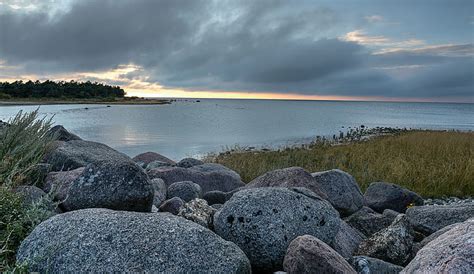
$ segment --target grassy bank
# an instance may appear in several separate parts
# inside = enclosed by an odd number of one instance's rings
[[[227,166],[241,173],[243,181],[247,182],[270,170],[294,166],[300,166],[311,172],[338,168],[353,175],[364,191],[371,182],[378,181],[392,182],[408,188],[426,197],[459,196],[474,196],[474,133],[427,131],[409,131],[390,136],[380,136],[367,141],[353,142],[341,145],[315,144],[307,148],[290,148],[278,151],[264,151],[258,152],[244,151],[220,154],[212,160]]]

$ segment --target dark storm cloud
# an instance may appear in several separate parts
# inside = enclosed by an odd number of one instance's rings
[[[86,0],[74,2],[67,12],[52,16],[45,10],[22,12],[11,9],[0,10],[0,58],[12,65],[24,65],[24,72],[35,73],[75,72],[114,68],[122,64],[133,63],[144,68],[122,76],[128,79],[138,79],[144,74],[152,81],[167,87],[185,88],[189,90],[243,91],[293,93],[326,95],[412,97],[472,96],[473,52],[472,44],[450,45],[409,50],[396,50],[374,55],[373,49],[339,38],[345,33],[333,34],[345,22],[341,14],[333,9],[302,1],[295,5],[288,1],[165,1],[135,0],[93,1]],[[410,67],[408,76],[404,67]]]

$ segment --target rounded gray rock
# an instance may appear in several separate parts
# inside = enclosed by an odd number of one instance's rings
[[[356,273],[355,271],[348,262],[328,245],[312,235],[304,235],[296,238],[291,242],[284,258],[283,268],[288,274],[311,273],[336,273],[345,274]]]
[[[427,244],[420,250],[418,252],[415,257],[404,269],[401,273],[474,273],[474,219],[470,219],[452,228]]]
[[[210,191],[203,195],[203,199],[206,200],[209,205],[218,204],[223,204],[228,200],[227,197],[228,197],[227,193],[220,191]]]
[[[340,227],[341,220],[337,211],[325,200],[305,188],[289,188],[265,187],[241,190],[233,195],[214,216],[214,226],[216,233],[225,239],[236,243],[247,255],[250,260],[255,271],[276,271],[281,269],[286,250],[290,242],[297,237],[306,234],[315,236],[327,243],[332,243]]]
[[[104,161],[87,165],[81,175],[72,182],[67,192],[67,196],[61,206],[67,211],[88,208],[105,208],[117,210],[137,211],[150,212],[153,204],[154,195],[154,191],[149,179],[145,172],[133,162]]]
[[[153,152],[147,152],[139,154],[134,157],[133,158],[133,162],[134,161],[138,164],[144,168],[146,168],[148,164],[152,163],[150,162],[158,161],[166,163],[170,165],[175,165],[176,163],[172,160],[160,154]]]
[[[95,163],[105,161],[128,162],[133,163],[132,159],[126,155],[115,150],[103,144],[94,142],[79,140],[73,140],[66,142],[56,142],[56,146],[45,155],[45,162],[51,164],[51,171],[65,171],[83,167],[91,163]]]
[[[194,183],[191,181],[185,181],[181,182],[176,182],[170,185],[169,186],[167,190],[167,198],[169,199],[174,197],[178,197],[185,201],[186,202],[188,202],[196,198],[201,198],[202,196],[202,192],[201,188],[198,184]]]
[[[181,198],[177,197],[173,197],[173,198],[167,200],[162,203],[159,208],[159,211],[163,212],[167,212],[173,214],[173,215],[177,215],[178,214],[180,209],[185,203]]]
[[[386,274],[396,274],[400,273],[403,269],[403,267],[389,263],[379,259],[365,256],[354,256],[350,261],[351,264],[356,271],[361,274],[377,274],[381,273]]]
[[[409,208],[406,214],[414,229],[422,232],[428,235],[431,234],[444,227],[455,223],[462,222],[470,218],[474,217],[474,203],[466,203],[455,205],[439,205],[421,206]]]
[[[302,168],[298,167],[292,167],[270,171],[256,178],[246,185],[246,188],[269,187],[302,187],[306,188],[310,190],[324,199],[327,199],[326,193],[323,190],[321,185],[306,171]]]
[[[327,171],[311,173],[327,196],[329,202],[340,212],[341,216],[348,216],[357,211],[364,205],[364,198],[358,184],[351,175],[338,169],[335,169]]]
[[[146,213],[115,211],[103,209],[85,209],[66,213],[55,216],[37,226],[33,231],[22,243],[18,251],[17,258],[17,263],[26,263],[29,271],[45,273],[122,272],[173,273],[250,273],[250,264],[244,253],[233,243],[225,241],[209,230],[188,220],[165,213]]]
[[[381,213],[386,209],[391,209],[404,214],[408,207],[415,205],[416,206],[423,205],[423,199],[416,193],[395,184],[383,182],[375,182],[370,184],[365,193],[364,196],[366,203],[366,205],[378,212]]]
[[[185,158],[183,159],[177,163],[177,166],[180,167],[187,168],[191,168],[191,167],[204,164],[205,163],[200,160],[192,158]]]
[[[363,208],[348,217],[344,219],[347,223],[368,237],[372,236],[375,233],[383,229],[388,227],[392,223],[395,218],[393,215],[388,215],[380,214],[371,209],[367,207],[363,207]]]

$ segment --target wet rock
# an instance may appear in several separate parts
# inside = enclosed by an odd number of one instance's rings
[[[416,205],[423,205],[423,199],[416,193],[395,184],[388,183],[382,182],[375,182],[370,184],[365,193],[364,196],[366,203],[366,205],[378,212],[381,213],[386,209],[390,209],[401,213],[405,213],[406,209],[411,206]]]
[[[66,171],[76,169],[80,167],[84,167],[91,163],[96,163],[105,161],[126,162],[134,163],[128,156],[127,156],[103,144],[94,142],[79,140],[74,140],[66,142],[57,142],[49,152],[45,155],[45,162],[51,164],[51,171]]]
[[[247,255],[250,260],[255,271],[276,271],[281,269],[286,249],[290,242],[298,236],[307,235],[312,235],[327,243],[332,243],[340,227],[340,220],[338,212],[328,202],[307,189],[303,188],[292,188],[265,187],[241,190],[233,195],[214,216],[214,226],[216,233],[225,239],[236,243]]]
[[[205,194],[204,193],[203,199],[206,200],[209,205],[218,204],[223,204],[227,201],[227,197],[228,197],[226,193],[221,191],[210,191]]]
[[[380,214],[371,209],[367,207],[363,207],[363,208],[345,219],[346,222],[366,236],[369,237],[375,233],[387,227],[392,223],[395,218],[391,215],[386,215]]]
[[[350,261],[351,264],[356,271],[360,274],[377,274],[381,273],[386,274],[398,274],[402,271],[403,267],[386,262],[378,259],[365,256],[354,256]]]
[[[167,198],[169,199],[174,197],[178,197],[185,201],[186,202],[188,202],[196,198],[201,198],[202,196],[202,191],[200,186],[190,181],[185,181],[181,182],[177,182],[170,185],[169,186],[167,192]]]
[[[61,141],[65,141],[78,140],[82,140],[81,138],[74,134],[68,131],[61,125],[57,125],[49,129],[48,134],[56,140]]]
[[[326,194],[320,185],[314,177],[309,173],[303,169],[299,167],[292,167],[288,168],[280,169],[268,172],[261,176],[253,180],[245,186],[248,188],[269,187],[304,187],[310,190],[320,196],[321,198],[326,199],[328,198]]]
[[[158,178],[156,178],[151,180],[151,183],[153,187],[154,193],[153,205],[157,207],[159,207],[164,200],[165,202],[167,195],[167,187],[163,180]]]
[[[239,175],[237,173],[226,168],[216,168],[212,169],[208,166],[203,167],[199,166],[195,166],[191,168],[171,167],[155,168],[147,172],[150,178],[162,178],[169,187],[173,183],[183,181],[191,181],[201,186],[203,194],[215,190],[227,192],[246,185],[241,180]]]
[[[339,212],[343,216],[348,216],[359,210],[364,204],[364,198],[358,185],[354,178],[349,174],[338,169],[334,169],[327,171],[312,173],[312,177],[315,178],[318,183],[327,196],[328,200]]]
[[[455,226],[427,244],[420,250],[418,252],[416,256],[404,269],[402,273],[474,273],[474,219],[471,219]]]
[[[133,157],[133,159],[136,163],[144,168],[146,168],[149,163],[156,161],[167,163],[170,165],[175,165],[176,163],[172,160],[164,156],[154,152],[145,152]]]
[[[355,271],[348,262],[328,245],[317,238],[309,235],[304,235],[296,238],[291,242],[285,255],[283,264],[284,270],[288,273],[356,273]]]
[[[213,228],[213,216],[217,210],[207,204],[205,200],[196,198],[190,201],[181,206],[177,215],[185,218],[196,223],[212,230]]]
[[[45,273],[122,272],[172,273],[250,273],[250,264],[244,253],[233,243],[225,241],[209,230],[188,220],[165,213],[148,214],[135,212],[115,211],[103,209],[88,209],[70,212],[53,217],[37,226],[33,231],[21,244],[17,257],[17,262],[28,265],[28,271]]]
[[[464,221],[474,216],[474,203],[466,203],[464,204],[454,205],[424,206],[414,207],[407,210],[407,216],[414,229],[428,235],[437,231],[448,225]]]
[[[404,265],[408,263],[413,245],[413,232],[405,215],[399,215],[389,227],[376,233],[367,239],[362,241],[356,253],[358,255],[363,255],[380,259],[384,261],[400,265]]]
[[[163,212],[167,212],[173,214],[173,215],[177,215],[179,213],[179,209],[186,203],[180,198],[178,197],[174,197],[172,198],[167,200],[162,203],[159,208],[159,211]]]
[[[133,162],[123,162],[106,161],[87,165],[81,175],[72,182],[67,192],[67,196],[61,206],[67,211],[89,208],[105,208],[117,210],[135,211],[150,212],[153,204],[154,191],[149,179],[145,172]]]
[[[185,168],[189,168],[195,166],[204,164],[205,163],[200,160],[192,158],[185,158],[183,159],[177,163],[177,166],[180,167]]]

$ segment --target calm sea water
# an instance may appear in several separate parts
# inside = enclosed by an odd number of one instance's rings
[[[80,105],[52,105],[40,107],[41,115],[54,116],[55,123],[64,125],[67,129],[85,139],[104,143],[131,156],[148,151],[155,151],[177,160],[190,156],[198,157],[209,152],[218,152],[227,147],[238,145],[243,146],[272,147],[311,141],[316,135],[331,136],[346,128],[364,125],[370,127],[382,126],[433,129],[447,129],[474,130],[474,104],[411,103],[364,102],[302,101],[234,100],[202,100],[198,103],[194,100],[182,100],[169,105],[130,106]],[[7,120],[21,109],[27,111],[34,110],[38,106],[0,106],[0,119]]]

